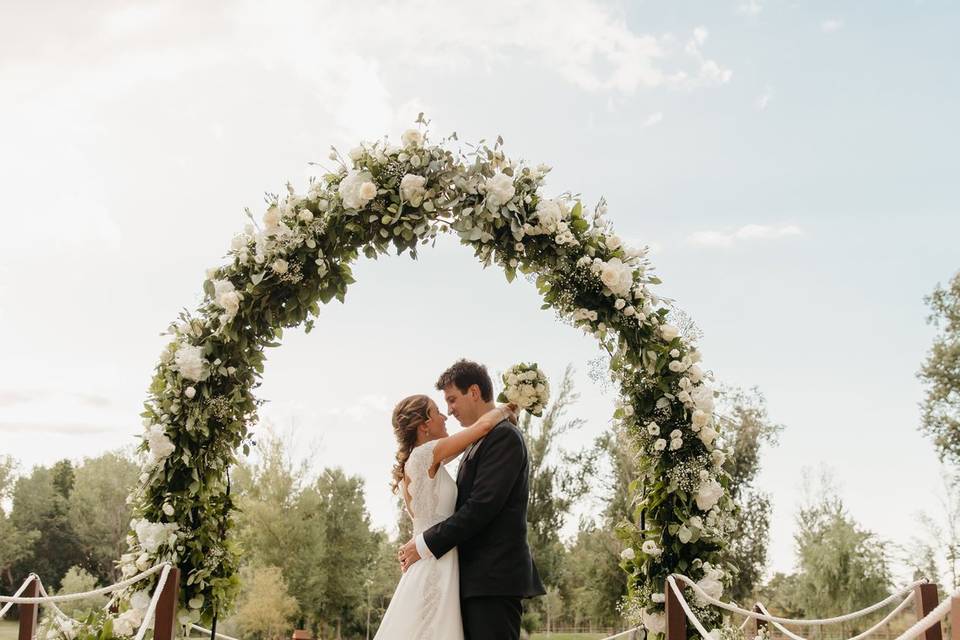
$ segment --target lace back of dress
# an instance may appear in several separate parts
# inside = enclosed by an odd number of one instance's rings
[[[407,490],[410,496],[410,509],[412,513],[413,527],[415,535],[441,521],[445,516],[438,512],[439,497],[437,477],[431,479],[428,472],[433,463],[433,452],[437,441],[431,441],[415,448],[405,464],[405,470],[409,479]]]

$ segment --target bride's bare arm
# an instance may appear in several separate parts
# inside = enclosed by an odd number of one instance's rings
[[[479,418],[475,423],[455,434],[438,440],[433,450],[433,464],[430,471],[432,476],[436,468],[445,461],[459,455],[471,444],[484,437],[498,424],[505,419],[515,420],[515,408],[511,405],[506,405],[489,411]]]

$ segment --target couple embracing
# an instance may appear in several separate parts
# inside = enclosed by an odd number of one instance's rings
[[[403,574],[374,640],[514,640],[519,638],[523,599],[545,594],[527,545],[528,455],[512,404],[497,408],[493,401],[493,384],[484,366],[461,359],[441,375],[435,387],[442,392],[448,411],[464,428],[452,436],[446,432],[446,417],[427,395],[413,395],[396,404],[392,420],[399,447],[393,475],[393,489],[401,494],[413,524],[414,538],[400,548],[398,555]],[[463,452],[455,482],[443,466]]]

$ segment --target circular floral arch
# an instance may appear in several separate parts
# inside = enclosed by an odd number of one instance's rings
[[[127,577],[165,560],[181,567],[181,622],[205,622],[227,611],[237,595],[240,552],[231,538],[235,507],[230,492],[229,472],[240,450],[247,454],[260,400],[255,397],[268,347],[278,346],[285,328],[303,325],[309,333],[323,303],[343,299],[352,280],[351,265],[361,254],[372,259],[391,250],[412,255],[442,233],[456,233],[484,265],[500,265],[509,281],[519,272],[534,281],[546,308],[594,335],[610,357],[610,371],[621,396],[614,417],[628,433],[639,463],[631,519],[617,527],[625,546],[620,560],[629,586],[623,612],[655,633],[663,630],[663,584],[669,572],[685,572],[716,594],[730,573],[721,560],[730,504],[713,414],[713,392],[707,384],[696,349],[668,322],[669,308],[649,287],[659,284],[645,251],[625,247],[604,218],[606,206],[602,200],[589,215],[573,195],[549,198],[539,193],[549,166],[530,167],[505,157],[501,141],[451,150],[456,133],[434,145],[427,140],[422,114],[416,128],[403,133],[399,147],[384,140],[354,148],[345,159],[334,149],[330,156],[340,168],[312,181],[304,195],[288,185],[285,197],[270,196],[260,224],[248,210],[251,223],[232,242],[225,265],[207,271],[202,305],[170,326],[171,341],[162,352],[143,408],[143,470],[131,499],[135,513],[120,566]],[[129,592],[124,609],[141,599]]]

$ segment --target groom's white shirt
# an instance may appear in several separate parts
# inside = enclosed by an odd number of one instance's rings
[[[434,557],[425,542],[423,532],[415,537],[415,545],[419,555],[421,559],[430,558]]]

